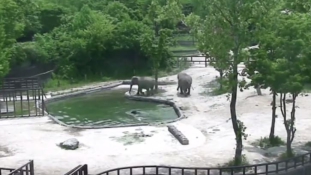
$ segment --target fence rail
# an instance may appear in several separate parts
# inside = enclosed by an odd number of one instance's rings
[[[70,171],[65,174],[66,175],[88,175],[88,168],[87,164],[83,164],[85,165],[80,165],[76,167]]]
[[[303,155],[295,157],[294,158],[276,162],[266,163],[253,165],[230,167],[211,168],[203,167],[184,167],[162,166],[153,165],[147,166],[135,166],[112,169],[100,173],[96,175],[160,175],[164,174],[169,175],[238,175],[236,174],[243,175],[262,175],[260,174],[267,175],[273,173],[275,174],[288,172],[290,170],[307,165],[311,166],[311,152]]]
[[[38,104],[40,103],[44,104],[44,93],[42,88],[37,78],[8,78],[4,80],[4,81],[0,89],[0,118],[7,118],[21,116],[21,117],[40,116],[44,115],[43,109],[38,108]]]
[[[20,167],[16,169],[10,168],[0,168],[0,175],[34,175],[34,164],[33,160],[30,160],[30,161]]]

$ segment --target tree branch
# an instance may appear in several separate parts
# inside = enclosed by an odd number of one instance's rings
[[[220,12],[223,18],[229,23],[231,27],[233,26],[232,22],[228,19],[220,8],[216,5],[214,5],[216,9]]]

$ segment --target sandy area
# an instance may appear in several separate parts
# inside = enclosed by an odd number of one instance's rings
[[[110,169],[119,167],[141,165],[203,166],[214,166],[226,162],[233,157],[235,144],[234,137],[229,111],[229,102],[226,95],[214,96],[208,96],[204,92],[208,90],[207,84],[213,80],[218,73],[211,67],[204,68],[204,64],[196,64],[184,71],[193,77],[193,89],[189,98],[178,97],[176,89],[178,85],[161,86],[166,90],[165,96],[174,101],[185,110],[183,111],[187,118],[175,123],[176,127],[183,132],[190,142],[188,146],[183,146],[168,133],[166,126],[156,126],[87,130],[75,130],[55,124],[46,117],[23,119],[12,119],[0,120],[0,167],[17,167],[25,163],[30,159],[34,159],[36,175],[61,175],[80,164],[89,164],[89,173],[94,174]],[[238,93],[237,111],[238,117],[247,127],[248,139],[244,142],[245,146],[243,152],[252,163],[264,162],[263,155],[249,143],[269,134],[271,115],[271,96],[267,90],[263,90],[263,96],[257,96],[254,88]],[[310,116],[311,112],[309,105],[310,96],[299,96],[297,103],[297,132],[294,145],[302,144],[310,140],[311,120]],[[119,138],[130,133],[142,132],[153,135],[146,138],[142,141],[127,145]],[[77,138],[82,145],[79,149],[72,151],[60,149],[56,144],[70,138]],[[285,131],[279,109],[276,127],[276,134],[285,139]],[[176,80],[176,75],[163,78]]]

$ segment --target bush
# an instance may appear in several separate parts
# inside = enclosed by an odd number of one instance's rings
[[[292,158],[296,156],[294,153],[290,155],[287,154],[287,152],[283,153],[278,157],[279,162],[280,161]]]
[[[236,162],[234,158],[227,163],[223,164],[225,165],[219,166],[223,168],[230,167],[241,166],[245,166],[250,165],[245,155],[243,153],[242,158],[240,161]],[[238,168],[237,168],[233,170],[235,171],[233,172],[239,172],[243,170],[244,169]],[[228,172],[232,170],[230,169],[224,169],[226,170],[222,170]]]
[[[271,147],[275,147],[283,145],[285,145],[285,143],[280,137],[276,136],[274,138],[270,140],[268,137],[265,137],[258,140],[257,142],[253,143],[253,145],[258,146],[263,149],[266,149]]]
[[[311,141],[310,141],[306,143],[305,146],[310,147],[311,147]]]

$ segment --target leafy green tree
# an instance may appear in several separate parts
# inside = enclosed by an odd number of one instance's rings
[[[248,65],[249,70],[255,70],[259,73],[251,75],[252,83],[258,83],[263,84],[264,87],[271,89],[273,101],[272,102],[272,120],[269,138],[271,143],[275,136],[274,134],[276,106],[276,99],[277,93],[279,94],[280,108],[287,134],[287,156],[293,156],[291,145],[295,136],[296,129],[295,124],[296,117],[295,115],[296,99],[301,91],[303,90],[304,84],[309,77],[306,73],[310,71],[307,65],[310,65],[309,57],[310,49],[309,43],[311,34],[307,26],[310,26],[310,22],[306,19],[310,17],[310,15],[297,13],[284,14],[277,11],[270,16],[270,23],[266,24],[264,28],[259,33],[260,48],[252,53],[255,62]],[[290,115],[287,112],[288,94],[291,96],[292,107]]]
[[[295,122],[296,118],[295,114],[296,108],[296,99],[303,89],[308,75],[303,73],[307,70],[311,69],[307,66],[311,64],[310,59],[310,46],[309,42],[311,38],[311,33],[309,29],[310,24],[310,15],[308,14],[290,13],[292,14],[285,14],[281,15],[278,19],[276,28],[277,34],[275,42],[278,47],[275,51],[280,54],[276,62],[276,69],[275,73],[277,82],[281,85],[277,92],[280,94],[280,109],[283,117],[284,123],[285,128],[287,133],[287,156],[292,156],[293,154],[291,145],[295,136],[296,129],[295,126]],[[291,97],[292,105],[291,113],[288,115],[286,106],[288,93]]]
[[[182,19],[183,15],[181,11],[180,5],[178,4],[176,0],[168,0],[165,6],[161,6],[157,1],[153,0],[149,8],[147,22],[152,26],[153,30],[145,33],[142,37],[141,42],[141,46],[144,51],[151,59],[154,74],[156,83],[155,89],[156,93],[158,89],[158,73],[161,61],[169,58],[169,48],[172,44],[172,31],[170,27],[174,26]]]
[[[0,78],[2,78],[8,73],[11,55],[12,48],[11,48],[15,43],[17,38],[21,37],[23,35],[23,31],[25,27],[24,15],[20,9],[20,8],[16,2],[12,0],[4,0],[0,1],[0,55]]]
[[[251,33],[249,30],[249,26],[251,23],[258,22],[260,17],[268,11],[268,4],[275,2],[269,0],[263,1],[253,0],[244,2],[233,0],[212,0],[201,5],[206,7],[205,14],[203,18],[204,23],[198,32],[202,32],[201,38],[207,35],[211,42],[206,46],[209,53],[213,49],[216,56],[216,52],[226,53],[223,55],[218,55],[214,59],[220,59],[219,63],[226,63],[225,68],[230,67],[229,78],[229,82],[231,94],[230,107],[231,118],[236,140],[236,148],[234,161],[234,165],[238,165],[242,163],[243,136],[247,136],[244,132],[246,127],[244,125],[237,117],[236,111],[236,107],[238,84],[238,64],[246,60],[247,53],[242,49],[248,46],[251,40]],[[229,57],[225,55],[232,50],[233,56]],[[207,41],[207,39],[201,39],[201,41]],[[222,59],[227,59],[226,61],[222,61]]]

